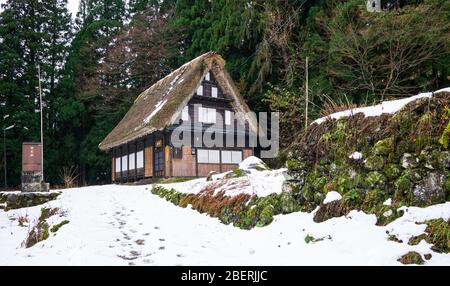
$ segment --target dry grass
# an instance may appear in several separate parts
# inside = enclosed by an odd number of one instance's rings
[[[324,117],[332,114],[338,112],[356,108],[358,107],[357,105],[349,101],[347,97],[345,97],[345,100],[335,100],[330,97],[331,96],[325,95],[324,94],[323,105],[319,113],[320,117]]]
[[[252,199],[252,196],[248,194],[240,194],[233,196],[226,196],[224,191],[221,190],[226,186],[227,191],[231,188],[240,188],[247,183],[243,180],[231,179],[221,180],[212,182],[206,185],[204,189],[196,195],[191,194],[183,196],[180,200],[180,206],[185,206],[191,203],[192,208],[202,213],[205,212],[214,217],[218,217],[225,206],[233,213],[237,214],[243,208],[246,203]]]
[[[61,176],[64,183],[64,187],[67,188],[72,188],[77,186],[77,180],[79,175],[77,173],[77,168],[73,166],[69,167],[63,167]]]
[[[19,216],[18,221],[18,225],[21,227],[27,226],[25,225],[29,223],[29,222],[27,214],[26,216],[21,216],[23,215]]]

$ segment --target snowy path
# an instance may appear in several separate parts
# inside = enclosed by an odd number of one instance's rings
[[[118,186],[111,185],[67,190],[57,200],[46,204],[67,210],[67,218],[71,222],[61,227],[56,235],[27,249],[19,247],[27,232],[27,227],[19,227],[17,221],[10,218],[28,214],[30,218],[38,217],[41,206],[0,213],[0,265],[387,265],[399,265],[396,259],[411,249],[423,254],[430,253],[430,245],[423,241],[419,245],[411,246],[387,240],[386,230],[391,229],[395,224],[384,227],[375,226],[375,217],[354,211],[348,217],[335,218],[319,224],[312,222],[312,214],[298,213],[276,217],[275,221],[267,227],[246,231],[222,224],[216,219],[189,209],[179,208],[150,193],[147,186]],[[423,225],[417,225],[406,215],[402,221],[395,222],[399,227],[392,229],[402,235],[418,234],[424,229]],[[450,216],[450,203],[437,206],[427,214],[428,218]],[[426,265],[438,264],[450,265],[450,255],[433,253],[432,259]],[[322,241],[307,244],[304,239],[307,234],[316,238],[325,237]],[[411,208],[410,213],[420,215],[420,208],[415,212]]]

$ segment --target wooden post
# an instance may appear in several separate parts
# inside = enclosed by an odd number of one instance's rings
[[[43,126],[43,111],[42,98],[41,79],[40,71],[40,67],[38,64],[38,73],[39,81],[38,79],[39,86],[40,106],[40,124],[41,150],[41,172],[42,182],[44,182],[44,152]]]
[[[305,130],[307,129],[308,125],[308,116],[309,92],[308,73],[308,57],[306,57],[305,68]]]

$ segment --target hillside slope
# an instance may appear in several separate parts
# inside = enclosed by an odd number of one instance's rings
[[[321,203],[328,192],[334,191],[340,193],[344,198],[319,212],[316,217],[316,221],[323,221],[330,217],[344,215],[354,208],[377,214],[380,224],[384,224],[399,216],[397,208],[403,206],[426,206],[447,202],[450,198],[450,152],[449,148],[450,126],[450,88],[433,93],[428,93],[398,101],[384,103],[376,106],[352,110],[331,115],[327,118],[319,119],[310,126],[302,137],[298,139],[292,147],[290,157],[287,163],[289,176],[287,185],[304,210],[312,210]],[[382,203],[389,199],[393,202],[390,206]],[[392,216],[382,216],[388,211],[393,212]]]
[[[315,223],[313,219],[314,213],[299,212],[275,216],[274,221],[266,227],[244,230],[221,223],[217,220],[189,208],[180,208],[152,194],[149,186],[122,186],[108,185],[64,190],[58,199],[41,206],[0,212],[0,265],[401,265],[396,259],[410,251],[414,251],[424,258],[431,254],[430,260],[422,259],[426,265],[450,265],[450,255],[437,253],[431,250],[431,245],[423,239],[418,245],[408,245],[408,237],[424,234],[427,225],[415,223],[438,218],[450,219],[450,202],[425,208],[404,208],[405,213],[403,217],[384,227],[375,226],[376,216],[353,211],[346,217],[334,218],[322,223]],[[60,209],[46,220],[51,229],[65,220],[69,221],[55,232],[50,231],[48,238],[28,248],[20,247],[29,231],[42,214],[41,207]],[[29,222],[20,226],[21,217],[26,216]],[[395,235],[402,243],[390,240],[389,235]]]

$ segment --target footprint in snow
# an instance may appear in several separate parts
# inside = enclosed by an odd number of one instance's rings
[[[121,255],[117,255],[118,257],[123,259],[126,260],[134,260],[138,258],[137,256],[131,256]]]
[[[144,245],[145,244],[145,240],[141,239],[139,239],[134,242],[139,245]]]
[[[148,264],[154,263],[154,261],[150,259],[145,259],[144,258],[143,263]]]
[[[135,257],[140,256],[141,253],[139,251],[131,250],[130,253],[130,255],[135,256]]]

